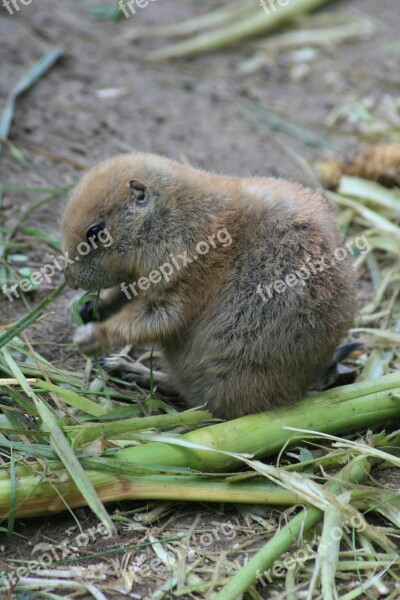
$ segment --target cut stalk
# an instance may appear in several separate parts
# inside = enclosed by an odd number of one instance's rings
[[[302,511],[277,533],[228,583],[214,598],[214,600],[235,600],[240,594],[245,592],[251,584],[262,577],[264,571],[273,565],[298,539],[317,525],[322,519],[324,512],[316,507],[311,506]],[[341,492],[341,482],[347,482],[358,483],[363,480],[370,470],[370,464],[367,458],[361,459],[355,458],[337,475],[337,480],[326,485],[326,489],[338,496]]]
[[[99,498],[104,502],[128,500],[161,500],[250,503],[284,506],[290,506],[303,501],[299,496],[289,491],[262,481],[255,481],[237,484],[231,484],[211,478],[160,475],[150,476],[124,476],[96,471],[85,471],[94,487]],[[40,475],[27,476],[18,479],[15,517],[30,517],[57,513],[65,510],[67,506],[73,508],[84,507],[87,503],[70,478],[62,482],[63,473],[53,472],[52,482],[40,482]],[[0,481],[0,518],[7,518],[10,510],[11,482],[9,477],[7,481]]]
[[[239,1],[241,2],[233,6],[227,6],[206,13],[200,16],[177,23],[156,28],[147,32],[152,36],[161,36],[176,37],[198,33],[202,31],[216,27],[225,25],[245,16],[258,5],[258,0],[247,0],[247,2]]]
[[[264,413],[257,414],[195,430],[181,436],[183,442],[190,442],[218,450],[252,454],[256,457],[267,457],[277,452],[289,441],[299,439],[297,435],[283,427],[296,427],[301,422],[302,428],[321,432],[339,434],[347,431],[363,429],[400,418],[400,402],[389,396],[390,393],[399,393],[400,373],[395,373],[374,380],[334,389],[299,403],[291,408],[274,410]],[[118,460],[145,465],[149,464],[191,468],[205,472],[227,471],[240,465],[240,461],[234,457],[160,442],[153,442],[137,447],[128,448],[118,453]]]
[[[144,417],[127,419],[101,423],[90,423],[70,426],[66,426],[65,430],[70,436],[75,438],[74,443],[74,447],[80,446],[100,437],[115,438],[125,433],[129,432],[142,430],[148,428],[161,428],[175,426],[189,426],[198,425],[203,421],[208,421],[212,420],[212,414],[206,411],[187,411],[176,414],[175,413]],[[57,388],[56,385],[51,387]]]
[[[224,452],[249,453],[259,457],[274,454],[288,442],[293,443],[298,440],[298,433],[284,429],[288,426],[335,434],[351,430],[357,430],[387,422],[392,422],[400,417],[400,403],[395,396],[400,394],[400,373],[394,373],[375,380],[335,389],[306,400],[293,407],[257,414],[195,430],[181,436],[175,435],[176,440],[199,445]],[[86,473],[101,499],[105,501],[133,498],[223,501],[239,502],[240,489],[244,491],[243,501],[256,501],[252,495],[260,489],[253,487],[254,482],[248,483],[249,487],[237,488],[235,484],[203,482],[196,483],[195,477],[191,480],[184,476],[173,479],[162,476],[131,476],[102,472],[91,469]],[[150,465],[154,467],[187,467],[205,472],[225,472],[242,464],[238,458],[217,452],[175,445],[170,443],[155,442],[116,451],[112,459],[121,463],[133,463],[135,467]],[[61,468],[54,467],[52,473],[58,472],[58,476],[53,478],[51,483],[41,481],[39,476],[30,478],[18,473],[16,516],[25,516],[59,511],[65,509],[65,505],[58,495],[57,491],[71,507],[83,506],[84,500],[70,479],[63,482]],[[0,515],[7,516],[10,505],[9,475],[4,469],[0,484]],[[275,502],[276,498],[264,496],[264,502]]]
[[[182,42],[168,46],[158,51],[153,52],[147,57],[151,61],[162,61],[185,56],[192,56],[219,49],[223,47],[245,39],[263,34],[286,22],[290,21],[325,4],[332,0],[292,0],[285,6],[277,4],[270,10],[265,10],[260,6],[253,10],[247,18],[243,18],[227,26],[204,33]]]

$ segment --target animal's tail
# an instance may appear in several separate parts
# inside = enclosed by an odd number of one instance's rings
[[[358,350],[362,347],[362,344],[358,342],[351,342],[338,347],[331,360],[326,367],[324,372],[319,377],[315,383],[314,388],[320,390],[325,390],[330,388],[349,384],[354,382],[356,375],[356,370],[341,363],[355,351]]]

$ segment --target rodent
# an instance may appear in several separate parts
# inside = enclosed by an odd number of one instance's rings
[[[105,231],[113,240],[107,248],[100,244],[64,270],[67,282],[72,288],[91,291],[106,290],[100,305],[100,322],[92,322],[78,328],[75,339],[82,352],[91,355],[102,354],[129,344],[160,344],[174,386],[189,406],[206,405],[216,417],[231,418],[292,404],[300,399],[328,362],[352,323],[356,309],[353,270],[348,260],[331,260],[339,243],[335,218],[326,200],[319,194],[298,184],[280,179],[256,177],[244,178],[214,174],[153,154],[133,153],[115,157],[92,168],[82,178],[67,203],[63,218],[64,249],[73,257],[80,243]],[[168,280],[153,273],[167,263],[174,267]],[[316,271],[306,280],[294,275],[307,265]],[[319,272],[321,257],[331,265]],[[131,299],[120,289],[123,284]]]

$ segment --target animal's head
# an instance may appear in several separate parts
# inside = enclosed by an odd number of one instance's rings
[[[65,270],[66,280],[71,287],[93,291],[114,286],[147,274],[168,259],[169,255],[186,248],[192,236],[188,223],[187,204],[182,199],[182,189],[177,183],[176,170],[182,166],[154,155],[136,154],[120,155],[89,170],[77,186],[67,204],[63,216],[63,247],[70,261]]]

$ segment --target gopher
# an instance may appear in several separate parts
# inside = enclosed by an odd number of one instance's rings
[[[100,355],[128,344],[158,344],[161,348],[172,384],[189,406],[207,405],[215,416],[227,419],[296,403],[324,369],[353,320],[356,308],[353,271],[339,243],[335,220],[326,200],[317,193],[298,184],[280,179],[257,177],[241,178],[210,173],[152,154],[134,153],[117,156],[94,167],[80,181],[66,206],[63,218],[64,248],[71,260],[65,270],[66,281],[72,288],[93,291],[103,290],[98,322],[90,322],[77,329],[75,340],[83,354]]]

